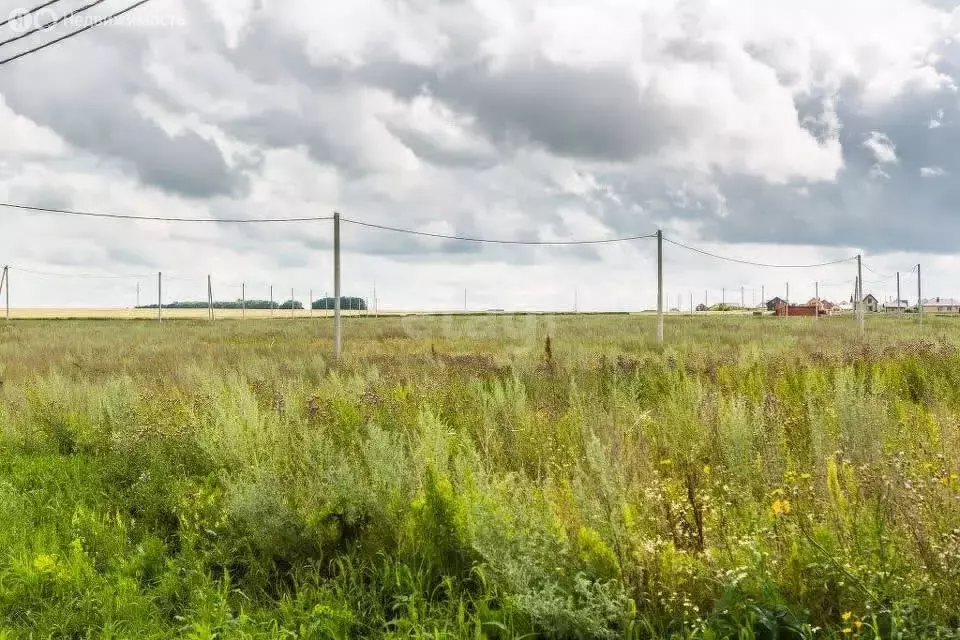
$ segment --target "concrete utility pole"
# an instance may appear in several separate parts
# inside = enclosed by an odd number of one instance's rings
[[[269,303],[270,309],[270,316],[273,317],[274,313],[274,304],[273,287],[271,284],[270,289],[270,299]]]
[[[857,276],[858,280],[858,286],[859,290],[857,298],[857,306],[858,312],[857,316],[861,334],[863,334],[865,330],[865,317],[863,305],[863,290],[862,267],[862,262],[861,255],[859,253],[857,259],[857,266],[858,272]]]
[[[9,267],[5,265],[0,276],[0,293],[5,293],[6,307],[6,320],[9,321],[10,319],[9,290]]]
[[[245,293],[245,283],[242,283],[241,311],[241,319],[245,319],[246,300]]]
[[[761,306],[766,307],[765,292],[765,285],[762,285],[761,292]]]
[[[158,272],[158,322],[162,323],[162,272]]]
[[[658,281],[658,287],[657,310],[658,314],[657,327],[657,344],[663,344],[664,340],[663,298],[663,235],[662,230],[657,230],[657,259]]]
[[[341,355],[342,338],[341,329],[341,273],[340,250],[340,213],[335,211],[334,216],[334,323],[334,351],[335,359],[339,362]]]
[[[140,284],[141,283],[137,282],[136,291],[136,308],[140,308]]]
[[[820,310],[822,305],[819,294],[819,282],[815,282],[815,296],[816,304],[815,319],[819,320],[820,316]]]
[[[902,313],[902,309],[900,303],[901,299],[900,276],[899,270],[896,274],[897,298],[896,300],[898,317]]]
[[[921,267],[919,263],[917,266],[917,280],[918,302],[919,323],[921,327],[923,324],[923,309],[922,296],[921,273]]]
[[[745,289],[742,285],[741,288],[741,310],[743,310],[746,308],[745,305]]]
[[[690,312],[692,316],[694,313],[693,299],[693,295],[691,291],[689,294]]]
[[[723,288],[722,291],[722,300],[721,304],[725,306],[725,288]]]
[[[212,276],[208,274],[208,319],[212,322],[214,319],[213,303],[212,284]]]
[[[575,288],[574,293],[574,314],[579,313],[578,300],[578,290],[579,289]]]
[[[313,291],[311,288],[309,291],[309,314],[312,318],[313,314]]]
[[[789,290],[789,283],[786,283],[786,290],[785,311],[786,317],[789,317],[790,295]]]
[[[295,315],[294,292],[294,289],[291,289],[291,317],[294,317]]]

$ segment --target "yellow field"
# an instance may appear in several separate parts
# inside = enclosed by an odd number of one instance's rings
[[[15,309],[11,308],[10,315],[13,319],[157,319],[157,309],[106,308],[27,308]],[[333,311],[317,310],[277,310],[264,310],[246,310],[245,314],[239,310],[215,310],[216,319],[240,319],[244,316],[248,319],[274,319],[305,318],[313,317],[317,318],[332,317]],[[208,311],[205,309],[163,309],[163,319],[208,319]],[[343,316],[367,315],[362,311],[344,311]],[[4,312],[0,311],[0,319]]]

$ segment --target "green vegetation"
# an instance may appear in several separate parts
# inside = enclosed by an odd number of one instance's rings
[[[345,323],[346,360],[332,367],[330,322],[289,319],[253,322],[21,321],[0,326],[0,637],[273,638],[429,637],[658,638],[957,638],[960,585],[960,326],[948,318],[929,318],[922,333],[910,319],[870,318],[869,339],[861,342],[849,317],[823,320],[734,317],[669,318],[666,349],[655,348],[651,317],[349,318]]]

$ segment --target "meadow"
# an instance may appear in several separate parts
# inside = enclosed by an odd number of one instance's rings
[[[284,319],[247,321],[19,320],[0,324],[0,638],[957,638],[960,623],[960,320],[871,317],[863,339],[850,318],[669,317],[664,348],[656,346],[652,316],[554,316],[346,318],[344,359],[333,363],[330,320]]]

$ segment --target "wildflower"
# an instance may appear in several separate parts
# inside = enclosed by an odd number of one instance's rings
[[[856,620],[854,623],[854,625],[858,631],[863,627],[863,622],[860,620]]]
[[[791,505],[789,501],[785,499],[779,499],[774,501],[772,505],[772,509],[773,513],[777,516],[788,515],[791,511]]]
[[[46,554],[40,554],[33,560],[33,567],[37,572],[45,574],[51,574],[55,572],[57,561],[53,556]]]
[[[841,616],[843,621],[845,622],[849,621],[852,615],[852,611],[846,611]]]

